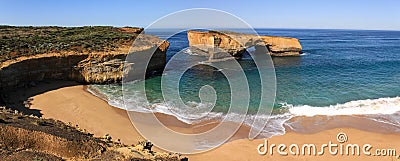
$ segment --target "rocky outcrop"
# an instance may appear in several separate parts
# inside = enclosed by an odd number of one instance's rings
[[[166,62],[166,51],[169,46],[168,42],[160,39],[155,36],[145,35],[141,34],[134,46],[123,45],[112,51],[98,52],[85,52],[79,53],[71,51],[65,52],[39,54],[30,56],[22,56],[15,59],[5,61],[0,63],[0,90],[5,90],[28,85],[34,82],[49,79],[73,80],[85,83],[113,83],[121,81],[124,73],[124,67],[125,59],[128,54],[143,53],[149,53],[147,51],[155,51],[150,61],[147,69],[148,75],[158,72],[163,70]],[[134,29],[128,29],[123,32],[139,32],[137,31],[129,31]]]
[[[80,129],[78,125],[66,124],[62,122],[51,119],[38,118],[32,115],[29,116],[0,106],[0,160],[135,160],[139,161],[168,160],[177,161],[185,159],[176,154],[161,152],[156,152],[152,150],[152,144],[147,141],[142,141],[135,145],[124,145],[117,139],[113,139],[109,134],[101,138],[95,136],[84,129]]]
[[[298,56],[301,54],[302,48],[302,47],[298,39],[294,38],[285,37],[269,36],[260,36],[260,38],[265,44],[267,48],[272,56]]]
[[[166,52],[170,44],[166,41],[161,40],[157,37],[148,35],[141,35],[136,41],[134,45],[130,49],[126,48],[124,52],[101,54],[92,54],[87,58],[81,61],[73,67],[73,71],[71,74],[71,78],[81,82],[101,84],[104,83],[114,83],[118,82],[122,80],[122,76],[126,74],[126,71],[131,63],[142,63],[140,62],[133,62],[125,63],[125,61],[127,54],[153,54],[151,59],[147,67],[147,75],[149,76],[155,73],[160,73],[164,69],[166,62]]]
[[[191,50],[196,53],[202,55],[209,55],[209,49],[218,50],[226,52],[235,57],[239,57],[245,52],[246,48],[249,48],[255,46],[256,50],[261,49],[260,46],[265,46],[268,51],[265,51],[272,56],[299,56],[301,53],[302,47],[298,39],[294,38],[285,37],[269,36],[260,36],[249,34],[245,34],[226,31],[199,31],[189,30],[187,34],[188,34],[189,45]]]

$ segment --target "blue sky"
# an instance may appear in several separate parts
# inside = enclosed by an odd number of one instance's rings
[[[141,1],[125,0],[108,0],[110,1],[93,0],[0,0],[0,24],[7,25],[26,25],[43,26],[47,25],[70,26],[97,25],[128,26],[136,26],[145,27],[157,19],[170,13],[185,9],[194,8],[211,8],[225,11],[233,14],[241,18],[254,27],[261,28],[319,28],[342,29],[371,29],[394,30],[400,30],[400,0],[334,0],[330,1],[326,0],[272,0],[237,1],[231,0],[227,1],[207,0],[196,1],[182,0],[169,1],[161,0],[145,0]]]

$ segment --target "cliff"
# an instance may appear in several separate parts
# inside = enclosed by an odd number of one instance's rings
[[[103,27],[80,27],[74,28],[52,27],[4,27],[0,27],[2,39],[0,43],[3,45],[0,66],[0,90],[10,89],[17,87],[26,86],[38,81],[42,81],[48,79],[74,80],[84,83],[113,83],[121,81],[124,73],[124,64],[126,56],[130,53],[137,53],[155,50],[147,70],[149,76],[151,73],[163,71],[166,61],[166,51],[169,46],[169,43],[158,38],[158,37],[142,34],[135,44],[140,45],[131,47],[133,41],[138,38],[139,33],[144,30],[141,28],[125,28]],[[36,39],[31,39],[32,35]],[[16,43],[16,39],[21,40]],[[12,32],[18,34],[10,34]]]
[[[295,38],[284,37],[270,36],[260,36],[260,39],[265,43],[267,48],[272,56],[298,56],[301,54],[302,48],[302,47],[299,40]]]
[[[240,57],[244,53],[246,48],[249,48],[255,46],[257,51],[260,46],[264,46],[268,49],[268,53],[272,56],[299,56],[301,53],[302,47],[298,39],[294,38],[285,37],[269,36],[259,36],[255,35],[232,32],[222,31],[199,31],[189,30],[187,34],[188,34],[189,45],[192,51],[202,55],[208,55],[208,50],[211,48],[215,50],[217,48],[223,51],[227,52],[231,55],[235,57]]]
[[[142,141],[136,145],[125,145],[121,143],[116,139],[113,140],[112,136],[108,135],[101,138],[96,138],[90,133],[76,125],[66,124],[62,122],[51,119],[45,119],[34,116],[28,116],[21,113],[0,107],[0,145],[0,160],[76,160],[136,160],[140,161],[161,160],[172,160],[176,161],[183,160],[178,154],[174,154],[161,152],[156,152],[152,151],[152,144],[146,141]]]

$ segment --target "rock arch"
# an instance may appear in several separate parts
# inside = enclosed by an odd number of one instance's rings
[[[247,48],[254,47],[258,50],[262,50],[261,46],[265,46],[268,51],[263,51],[273,56],[297,56],[301,55],[302,47],[299,40],[295,38],[286,37],[270,36],[258,36],[256,35],[239,33],[227,31],[202,31],[190,30],[187,32],[190,49],[195,52],[202,55],[218,58],[218,56],[214,55],[210,55],[209,49],[212,48],[213,49],[217,48],[227,52],[234,57],[241,57]]]

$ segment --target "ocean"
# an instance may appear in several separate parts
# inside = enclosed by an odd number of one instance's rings
[[[289,120],[294,117],[331,116],[359,116],[391,127],[391,131],[400,132],[400,31],[345,30],[311,29],[255,29],[259,35],[268,35],[294,37],[299,39],[303,48],[303,54],[299,57],[273,57],[276,76],[276,96],[272,114],[266,127],[255,127],[264,129],[262,135],[266,137],[285,134],[285,127],[297,129]],[[209,85],[215,88],[218,98],[212,111],[207,114],[186,109],[182,107],[170,107],[164,103],[160,87],[161,75],[146,80],[146,93],[148,102],[134,98],[130,98],[124,102],[138,104],[143,103],[143,107],[134,107],[127,109],[142,112],[159,112],[172,115],[187,123],[191,123],[205,120],[225,117],[229,107],[231,97],[229,83],[220,70],[209,67],[202,67],[188,70],[183,75],[180,81],[179,90],[182,99],[188,107],[200,109],[205,105],[201,104],[198,92],[202,86]],[[257,69],[250,56],[246,55],[238,61],[245,71],[251,90],[249,111],[245,123],[254,126],[258,124],[251,124],[259,104],[260,94],[260,81]],[[146,34],[156,35],[171,42],[167,54],[167,60],[171,59],[177,52],[182,51],[187,53],[187,57],[183,57],[181,61],[198,57],[187,50],[188,44],[187,35],[184,31],[179,33],[174,29],[146,30]],[[117,84],[111,85],[90,85],[89,90],[93,93],[107,100],[111,105],[121,108],[125,108],[122,94],[122,86]],[[136,83],[129,83],[123,90],[133,91],[137,90]],[[268,121],[268,115],[256,121],[263,122]],[[236,115],[227,116],[230,120],[235,122]],[[234,31],[246,33],[246,30],[234,29]],[[175,33],[171,38],[166,36]]]

